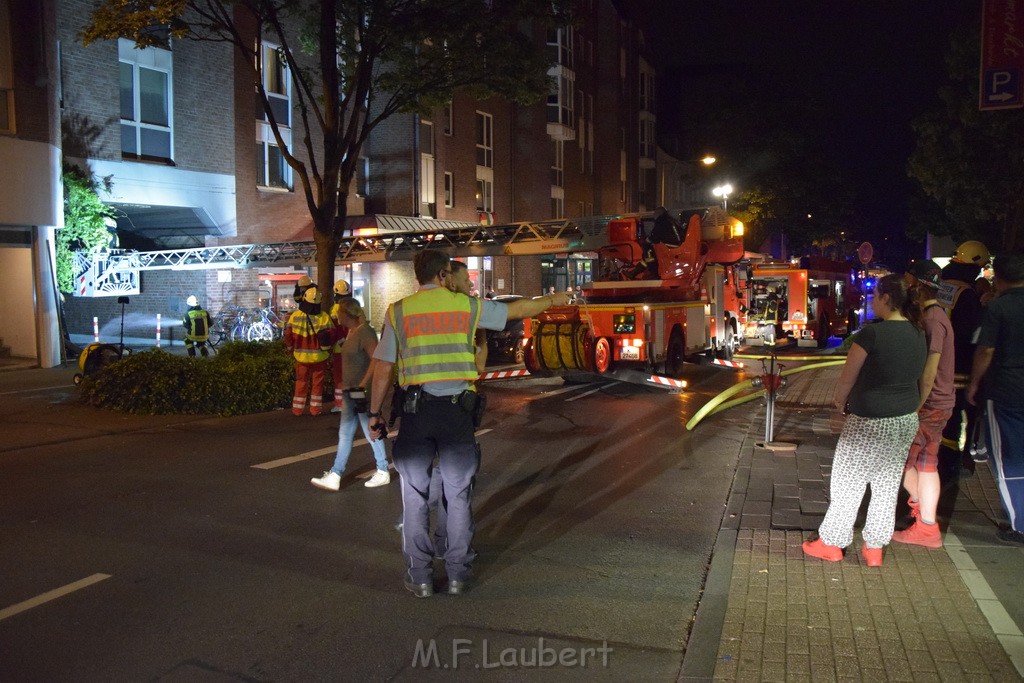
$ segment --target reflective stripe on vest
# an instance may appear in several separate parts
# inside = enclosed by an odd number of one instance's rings
[[[474,381],[477,377],[474,354],[474,337],[481,313],[481,307],[478,299],[437,287],[420,291],[392,305],[389,316],[398,341],[398,380],[401,387],[435,381],[458,380]]]
[[[208,341],[209,333],[207,322],[207,314],[205,310],[201,309],[188,309],[187,314],[190,323],[187,338],[196,341]]]
[[[952,311],[955,307],[960,295],[971,287],[967,283],[957,280],[944,280],[940,282],[935,297],[938,303],[944,310],[948,316],[951,316]]]
[[[312,315],[307,314],[301,311],[294,311],[290,317],[288,323],[294,337],[305,339],[305,344],[300,344],[297,340],[293,348],[293,356],[300,363],[318,363],[327,360],[330,354],[329,350],[321,350],[316,332],[329,329],[333,324],[329,316],[322,312]]]

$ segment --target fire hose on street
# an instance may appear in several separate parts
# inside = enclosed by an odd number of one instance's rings
[[[688,431],[692,430],[707,416],[750,401],[765,395],[764,376],[758,376],[743,381],[727,389],[716,396],[707,403],[687,422],[686,427]],[[777,374],[779,378],[788,376],[805,371],[840,365],[846,362],[844,357],[814,363],[782,371]],[[735,398],[731,398],[749,389],[757,389],[753,393]],[[815,361],[821,357],[814,357]]]

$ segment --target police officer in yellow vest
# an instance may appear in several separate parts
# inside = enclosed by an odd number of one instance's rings
[[[195,346],[199,347],[201,353],[204,357],[209,355],[207,345],[211,323],[211,318],[208,312],[199,306],[197,297],[192,295],[187,298],[188,309],[183,319],[183,325],[185,329],[185,344],[189,356],[195,357],[196,353]]]
[[[508,304],[472,298],[444,286],[451,271],[450,258],[442,252],[428,249],[415,254],[414,268],[419,287],[417,292],[389,306],[376,352],[369,425],[376,438],[383,438],[382,402],[389,388],[393,365],[397,364],[397,381],[403,391],[400,430],[393,447],[393,460],[402,480],[403,510],[402,545],[406,568],[403,585],[417,597],[426,598],[433,594],[432,558],[435,550],[428,530],[428,498],[433,459],[438,456],[447,504],[447,547],[445,554],[449,594],[458,595],[464,592],[475,553],[471,546],[474,528],[471,507],[472,483],[479,465],[474,433],[474,413],[478,400],[472,382],[478,377],[474,359],[474,339],[477,328],[502,330],[507,320],[534,316],[552,305],[567,305],[569,295],[564,292],[535,299],[520,299]]]

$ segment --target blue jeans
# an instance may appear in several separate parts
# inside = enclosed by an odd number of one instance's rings
[[[388,470],[388,463],[383,439],[370,440],[370,433],[368,424],[369,416],[365,413],[355,414],[351,400],[344,400],[340,417],[337,452],[331,471],[341,475],[345,470],[352,448],[357,422],[361,428],[364,436],[371,445],[378,470]]]

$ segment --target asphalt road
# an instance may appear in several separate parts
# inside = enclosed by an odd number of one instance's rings
[[[565,384],[558,378],[491,383],[489,412],[479,433],[484,455],[474,503],[477,520],[475,582],[466,595],[417,600],[404,590],[396,522],[400,514],[399,482],[374,490],[361,485],[374,466],[368,445],[356,446],[340,493],[321,492],[308,483],[331,465],[338,417],[295,418],[287,411],[233,418],[117,416],[77,404],[65,370],[0,373],[0,578],[0,681],[208,680],[419,680],[437,678],[531,680],[556,669],[558,680],[675,680],[748,420],[741,410],[715,419],[714,428],[685,432],[685,421],[708,398],[737,380],[735,371],[695,367],[687,371],[691,389],[682,395],[621,383]]]

